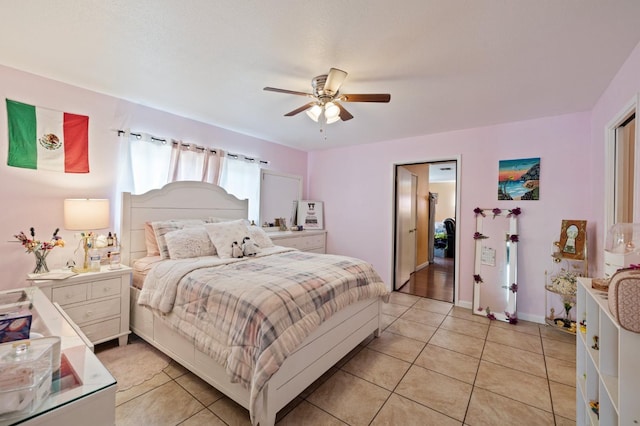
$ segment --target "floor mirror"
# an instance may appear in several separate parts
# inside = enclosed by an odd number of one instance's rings
[[[510,210],[476,208],[474,212],[476,217],[476,230],[474,234],[475,246],[474,288],[473,309],[474,314],[485,316],[492,319],[517,323],[516,303],[517,289],[517,257],[518,239],[517,222],[521,211],[518,207]]]

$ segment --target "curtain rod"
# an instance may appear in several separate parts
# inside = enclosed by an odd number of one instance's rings
[[[258,159],[244,155],[238,154],[226,153],[227,156],[234,159],[240,159],[241,157],[245,160],[249,162],[257,162],[262,165],[268,165],[270,162],[267,160]],[[209,150],[214,153],[217,153],[218,149],[211,149],[193,144],[191,144],[175,140],[171,140],[171,143],[177,145],[179,144],[184,147],[195,147],[196,150]],[[168,142],[165,138],[159,138],[149,135],[151,141],[160,142],[164,144]],[[138,139],[142,139],[142,133],[138,133],[129,131],[129,134],[134,136]],[[121,129],[117,129],[116,131],[119,137],[120,136],[126,133],[126,131]]]

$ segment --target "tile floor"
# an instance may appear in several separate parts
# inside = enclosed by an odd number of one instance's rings
[[[539,425],[575,425],[575,338],[543,325],[524,322],[515,325],[489,320],[447,303],[394,292],[390,303],[384,305],[384,331],[378,339],[370,337],[278,414],[278,425],[501,425],[516,424]],[[171,363],[164,371],[139,386],[117,393],[116,408],[117,425],[249,425],[248,412],[175,363]]]

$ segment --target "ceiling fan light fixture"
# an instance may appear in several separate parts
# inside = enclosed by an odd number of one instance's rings
[[[313,120],[316,122],[318,122],[320,116],[323,110],[322,109],[322,108],[317,104],[312,107],[306,110],[306,114]]]
[[[334,103],[333,102],[329,102],[325,104],[324,109],[324,113],[326,120],[328,124],[335,122],[339,119],[340,110],[338,106]]]

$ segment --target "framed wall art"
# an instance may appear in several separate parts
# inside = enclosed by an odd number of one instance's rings
[[[499,161],[498,190],[498,200],[539,200],[540,170],[540,158],[525,158],[527,159],[505,160]]]
[[[560,253],[563,258],[577,260],[583,260],[585,259],[587,232],[586,233],[587,221],[585,220],[563,220],[562,223],[559,245]]]
[[[319,201],[305,200],[298,201],[297,221],[297,225],[301,225],[305,229],[324,229],[323,220],[323,202]]]

